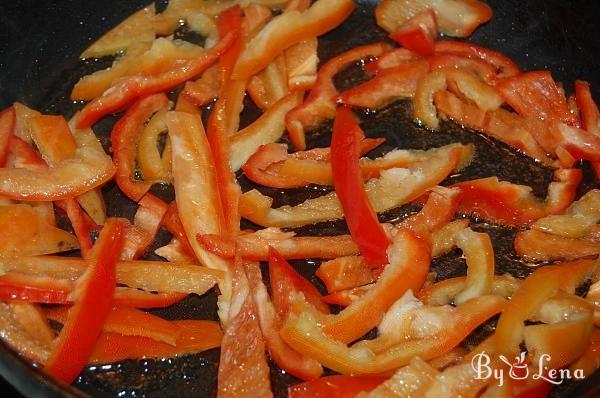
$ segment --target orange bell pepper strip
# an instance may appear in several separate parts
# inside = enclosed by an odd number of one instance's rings
[[[172,183],[171,162],[172,164],[172,152],[170,140],[167,135],[162,135],[167,133],[166,122],[165,117],[166,113],[166,109],[162,109],[151,117],[147,124],[141,130],[137,147],[137,156],[136,158],[142,177],[145,181],[163,183]],[[162,136],[166,137],[162,154],[158,147]]]
[[[376,281],[378,274],[365,261],[363,256],[346,256],[337,258],[333,260],[321,263],[315,274],[323,281],[329,293],[331,293],[362,286]]]
[[[540,268],[522,282],[520,288],[514,293],[505,310],[499,318],[494,339],[494,343],[498,353],[511,357],[519,353],[519,346],[524,339],[525,322],[544,302],[555,295],[560,291],[574,292],[575,288],[597,269],[596,263],[591,260],[580,260],[580,261],[553,266],[548,266]]]
[[[577,260],[581,258],[594,257],[600,254],[600,247],[596,241],[560,236],[533,229],[531,230],[517,232],[514,243],[515,249],[518,255],[528,260],[533,261]]]
[[[204,72],[198,80],[187,82],[181,95],[196,106],[200,107],[208,104],[217,98],[221,87],[219,76],[220,74],[219,68],[217,64],[215,64],[204,71]]]
[[[228,237],[221,235],[211,234],[197,235],[198,242],[207,250],[223,258],[233,259],[236,253],[245,259],[256,261],[268,261],[270,248],[275,248],[285,259],[328,258],[334,258],[358,253],[358,248],[349,235],[326,237],[295,237],[293,232],[283,232],[277,229],[267,229],[252,233],[242,234],[235,237]]]
[[[168,210],[168,205],[158,198],[151,194],[146,193],[139,202],[139,206],[134,216],[134,225],[127,230],[125,243],[120,258],[123,260],[130,260],[135,259],[142,255],[153,242],[164,217]],[[142,239],[136,239],[138,235]],[[135,228],[135,232],[130,230]]]
[[[281,327],[281,317],[277,312],[262,280],[262,276],[259,264],[255,262],[245,264],[245,269],[249,282],[262,333],[271,358],[283,370],[303,380],[312,380],[316,379],[322,375],[323,369],[317,361],[297,353],[282,340],[279,334],[279,330]],[[280,293],[274,291],[273,294]]]
[[[78,128],[89,127],[104,116],[121,110],[131,102],[141,97],[168,90],[175,87],[196,76],[215,63],[224,52],[233,44],[236,39],[235,33],[231,32],[224,37],[208,52],[195,59],[187,61],[170,70],[154,76],[135,76],[126,78],[116,83],[101,96],[88,103],[82,110],[77,123]]]
[[[120,306],[115,306],[110,310],[106,319],[103,325],[103,332],[116,333],[129,336],[137,336],[150,338],[156,341],[160,341],[175,346],[177,341],[181,334],[180,328],[175,324],[154,315],[144,312],[132,307]],[[67,318],[69,309],[65,306],[47,308],[45,312],[48,318],[64,324]]]
[[[370,289],[374,287],[374,283],[371,283],[356,287],[354,287],[349,289],[338,291],[323,297],[323,301],[331,305],[339,305],[343,307],[347,307],[364,296]]]
[[[475,0],[432,1],[430,0],[383,0],[378,5],[375,12],[377,24],[390,33],[395,31],[418,13],[431,9],[435,12],[440,32],[447,36],[460,37],[467,37],[471,35],[477,27],[489,21],[492,16],[492,10],[490,6],[483,2]]]
[[[111,138],[113,154],[113,159],[118,172],[115,175],[115,179],[121,191],[131,199],[137,202],[147,193],[153,183],[146,181],[138,181],[134,180],[136,154],[138,140],[145,122],[155,113],[168,106],[168,99],[165,94],[160,93],[142,98],[136,102],[114,126],[111,132]]]
[[[455,214],[459,205],[462,195],[462,193],[460,189],[437,186],[431,189],[427,196],[427,200],[419,212],[407,218],[395,226],[398,228],[404,228],[409,229],[419,236],[426,237],[434,231],[442,227],[451,221]]]
[[[434,44],[438,35],[437,23],[435,13],[431,8],[417,14],[402,25],[389,36],[403,47],[423,56],[428,56],[433,54],[435,49]]]
[[[428,338],[401,342],[378,354],[374,353],[368,349],[357,346],[349,347],[323,333],[316,320],[310,312],[291,315],[286,321],[281,331],[282,338],[297,351],[318,360],[323,366],[343,374],[383,374],[408,364],[414,357],[419,356],[422,360],[427,360],[441,356],[449,352],[457,346],[475,329],[494,315],[502,311],[507,302],[502,298],[492,296],[483,296],[468,301],[456,308],[456,316],[452,317],[452,323],[443,326],[442,331]]]
[[[357,244],[367,263],[372,266],[381,266],[387,263],[387,251],[390,241],[381,225],[373,208],[370,203],[366,193],[358,161],[359,151],[358,140],[364,138],[364,133],[360,128],[351,110],[345,107],[339,107],[334,122],[331,149],[331,161],[334,187],[342,208],[351,236]]]
[[[425,244],[412,233],[406,230],[398,230],[393,238],[392,244],[387,251],[391,263],[385,267],[375,286],[371,289],[360,299],[326,322],[323,327],[323,332],[335,339],[345,343],[349,343],[361,337],[378,324],[389,307],[409,289],[416,291],[422,286],[429,270],[430,260],[429,251]]]
[[[425,304],[432,306],[440,306],[452,303],[457,295],[465,289],[466,285],[466,277],[456,277],[437,282],[424,288],[418,293],[417,298]],[[515,291],[520,287],[521,280],[515,278],[508,274],[503,275],[495,275],[493,279],[491,294],[506,298],[510,298]]]
[[[384,382],[387,378],[383,376],[357,376],[333,375],[320,378],[316,380],[295,384],[288,388],[288,398],[325,398],[329,397],[346,398],[354,398],[359,394],[371,391]]]
[[[371,204],[376,212],[382,212],[399,206],[415,199],[423,194],[430,188],[438,184],[448,176],[452,170],[463,166],[462,159],[463,147],[446,147],[436,149],[427,158],[428,160],[411,164],[405,169],[395,168],[381,171],[379,178],[373,178],[365,183],[365,188]],[[329,221],[342,218],[343,213],[335,192],[312,199],[307,200],[296,206],[283,206],[275,209],[271,208],[272,199],[263,195],[255,189],[242,194],[240,205],[240,212],[242,216],[260,225],[278,227],[292,227],[305,225],[322,221]]]
[[[386,69],[379,73],[372,79],[348,90],[340,94],[336,99],[341,103],[349,106],[373,109],[377,109],[395,100],[400,99],[412,98],[415,94],[417,83],[429,72],[430,66],[428,60],[418,60],[412,62],[406,63],[393,68]]]
[[[333,185],[333,178],[330,160],[330,148],[316,148],[305,151],[297,151],[288,155],[287,145],[272,143],[259,147],[243,166],[244,174],[254,182],[266,186],[280,188],[293,188],[302,187],[308,184]],[[359,159],[365,180],[378,174],[378,163],[365,159]],[[361,156],[383,143],[384,139],[377,139],[365,138],[359,142]],[[387,162],[383,161],[382,168],[400,167],[409,163],[407,159],[401,159],[398,163],[393,160]]]
[[[9,152],[9,147],[10,137],[12,136],[15,124],[15,112],[13,107],[10,107],[0,112],[0,167],[4,167],[6,162],[7,157]]]
[[[472,214],[478,217],[508,226],[520,226],[529,224],[547,215],[560,213],[568,207],[573,201],[576,189],[582,177],[581,171],[577,169],[560,169],[554,172],[555,181],[549,185],[547,198],[543,201],[536,199],[529,187],[499,181],[496,177],[487,178],[469,181],[452,185],[460,188],[462,192],[462,199],[458,211],[467,214]]]
[[[273,303],[276,310],[282,319],[290,312],[295,295],[299,293],[303,294],[306,301],[319,311],[327,315],[330,311],[328,305],[322,301],[322,296],[318,290],[312,284],[296,271],[291,266],[274,248],[270,248],[269,263],[269,272]]]
[[[128,359],[161,358],[170,358],[200,352],[220,346],[223,334],[218,322],[203,320],[178,320],[169,322],[179,328],[181,333],[174,345],[139,336],[129,336],[113,333],[102,333],[97,341],[89,361],[90,364],[103,364],[121,361]]]
[[[342,23],[351,13],[356,5],[350,0],[319,0],[304,12],[289,10],[271,20],[255,37],[251,39],[241,55],[239,60],[235,66],[232,77],[236,79],[246,79],[262,70],[287,48],[312,37],[321,35],[333,29]]]
[[[99,238],[92,250],[89,267],[78,281],[74,293],[74,304],[69,313],[64,326],[58,338],[58,342],[51,355],[44,367],[44,372],[65,383],[71,383],[86,365],[88,360],[93,352],[95,344],[100,334],[102,325],[107,317],[113,302],[113,296],[116,284],[116,271],[115,267],[123,241],[124,227],[123,221],[116,219],[107,221]]]
[[[333,58],[324,64],[319,70],[317,74],[317,78],[309,94],[303,103],[289,112],[286,117],[286,126],[292,143],[297,150],[303,150],[306,148],[305,137],[305,130],[316,127],[322,122],[335,117],[336,106],[334,99],[338,92],[333,82],[333,77],[342,70],[357,61],[366,58],[379,56],[389,48],[387,44],[381,43],[367,45],[356,47]]]
[[[493,286],[495,263],[493,246],[490,238],[487,233],[479,233],[467,228],[457,234],[455,238],[456,244],[462,251],[467,263],[467,275],[464,289],[454,297],[455,304],[460,304],[472,298],[492,293]]]

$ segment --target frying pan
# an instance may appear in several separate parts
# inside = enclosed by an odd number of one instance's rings
[[[61,113],[69,116],[82,105],[68,100],[69,91],[80,76],[110,64],[111,59],[103,59],[96,63],[81,62],[77,57],[90,43],[148,1],[14,0],[0,3],[0,109],[17,100],[46,113]],[[572,82],[578,78],[590,81],[596,98],[600,98],[600,63],[596,58],[600,51],[600,2],[589,0],[487,0],[494,10],[494,19],[474,34],[470,41],[502,52],[517,62],[524,70],[550,69],[557,81],[564,81],[567,92],[572,92]],[[10,348],[0,343],[0,374],[26,396],[85,396],[215,396],[219,350],[174,359],[131,361],[86,369],[72,386],[62,385],[50,379],[15,354]],[[550,171],[499,143],[450,123],[444,123],[440,132],[427,132],[411,122],[410,108],[406,102],[398,102],[380,111],[361,115],[363,128],[369,136],[385,136],[388,142],[371,155],[376,155],[395,147],[425,149],[453,142],[476,143],[476,155],[472,165],[459,175],[452,176],[450,182],[497,175],[500,179],[532,186],[535,194],[544,197],[551,177]],[[374,24],[373,11],[376,1],[358,0],[359,7],[344,25],[321,38],[319,52],[322,61],[359,44],[380,40],[385,36]],[[496,252],[497,273],[509,272],[520,277],[528,275],[533,269],[520,262],[512,247],[515,230],[493,226],[473,219],[473,228],[488,232],[492,238]],[[201,297],[193,296],[170,308],[152,312],[170,319],[216,319],[216,292]],[[552,391],[552,397],[600,396],[600,376],[599,372],[582,382],[563,384]],[[434,260],[432,267],[439,280],[466,274],[466,266],[457,251]],[[113,183],[102,188],[107,200],[109,215],[132,217],[136,206],[122,195]],[[317,187],[285,191],[261,188],[262,192],[275,197],[275,205],[296,204],[309,197],[322,194],[325,190]],[[331,222],[297,229],[298,234],[337,234],[345,232],[344,222]],[[298,380],[272,366],[272,384],[276,396],[284,398],[287,386]],[[314,274],[317,262],[311,260],[292,264],[319,287],[324,288]],[[330,137],[327,125],[310,136],[309,146],[328,146]],[[353,68],[336,78],[336,84],[341,88],[351,86],[362,78]],[[94,128],[103,143],[108,149],[108,134],[115,117],[108,117]],[[410,205],[380,215],[383,222],[398,220],[415,211]],[[467,339],[467,344],[475,344],[495,325],[493,321],[481,327]],[[243,124],[249,124],[259,113],[248,100],[242,119]],[[580,187],[580,194],[595,186],[592,174],[583,164],[585,178]],[[167,200],[174,198],[172,188],[156,186],[152,192]],[[152,250],[169,240],[169,234],[162,230]],[[244,190],[252,188],[252,184],[240,175],[240,182]],[[243,228],[257,227],[246,223]]]

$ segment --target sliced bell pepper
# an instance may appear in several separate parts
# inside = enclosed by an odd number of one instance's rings
[[[581,127],[585,130],[593,134],[598,135],[600,134],[600,111],[591,94],[590,85],[586,82],[577,80],[575,83],[576,99],[578,107],[581,113]]]
[[[367,73],[375,75],[386,69],[396,67],[406,63],[422,59],[423,57],[405,48],[393,48],[383,53],[376,58],[368,62],[364,67],[364,68]]]
[[[379,73],[372,79],[348,90],[340,94],[337,98],[338,102],[351,106],[373,109],[377,109],[397,99],[413,98],[418,83],[429,71],[430,68],[428,60],[416,60],[418,61],[408,62],[392,68],[386,69]]]
[[[448,68],[464,68],[476,73],[483,81],[490,85],[495,85],[498,79],[498,72],[495,66],[480,59],[476,58],[470,58],[466,56],[442,53],[437,53],[428,59],[429,61],[431,71],[432,70]]]
[[[323,327],[323,332],[337,340],[349,343],[361,337],[378,324],[389,307],[409,289],[416,291],[422,286],[429,271],[430,260],[429,251],[425,244],[412,233],[406,230],[398,230],[388,250],[388,256],[391,263],[385,267],[375,286],[371,289],[359,300],[353,303],[338,314],[327,320]]]
[[[416,53],[424,56],[428,56],[434,54],[434,44],[438,35],[437,23],[435,13],[431,8],[417,14],[408,20],[389,36],[395,41],[402,46]]]
[[[347,307],[364,296],[368,291],[374,287],[374,283],[368,284],[344,290],[338,291],[323,297],[323,301],[331,305],[339,305],[343,307]]]
[[[495,177],[486,178],[459,183],[452,186],[460,188],[463,194],[458,211],[467,214],[472,214],[481,218],[505,225],[518,226],[529,224],[547,215],[561,213],[573,202],[576,189],[582,177],[581,170],[577,169],[560,169],[554,172],[554,181],[549,185],[547,198],[542,202],[532,194],[529,187],[500,181]]]
[[[282,98],[287,95],[289,91],[285,58],[283,54],[277,57],[259,73],[250,78],[248,82],[247,90],[253,101],[263,111],[269,108]]]
[[[121,191],[134,201],[139,201],[150,188],[152,184],[150,181],[140,181],[134,180],[137,146],[140,136],[142,130],[146,121],[154,114],[164,109],[168,106],[168,99],[165,94],[160,93],[143,98],[137,101],[114,126],[111,132],[111,139],[114,163],[117,168],[115,179]]]
[[[136,336],[129,336],[113,333],[102,333],[99,337],[89,361],[90,364],[103,364],[121,361],[128,359],[159,358],[170,358],[200,352],[220,346],[223,334],[218,322],[203,320],[179,320],[169,322],[175,325],[181,330],[181,334],[177,340],[175,346],[144,337]]]
[[[80,206],[75,199],[67,199],[56,203],[58,207],[62,208],[66,213],[77,238],[79,243],[79,248],[83,257],[88,257],[92,247],[92,242],[85,216]]]
[[[162,226],[166,228],[179,242],[183,247],[187,255],[194,256],[194,251],[187,238],[187,236],[182,223],[179,217],[176,199],[169,204],[167,211],[164,216],[162,222]]]
[[[120,259],[123,260],[131,260],[140,257],[148,248],[153,242],[164,217],[168,210],[168,205],[158,198],[151,194],[146,193],[139,202],[139,206],[134,216],[134,225],[127,229],[126,236]]]
[[[311,183],[323,185],[333,185],[333,179],[330,160],[330,148],[316,148],[305,151],[299,151],[289,154],[286,145],[273,143],[262,146],[250,157],[243,167],[245,175],[256,183],[266,186],[280,188],[299,188]],[[400,167],[409,164],[411,160],[417,161],[418,157],[411,156],[414,151],[395,152],[399,159],[391,155],[377,162],[366,159],[359,160],[365,179],[378,175],[378,169]],[[375,139],[365,138],[359,142],[361,156],[383,143],[383,139]]]
[[[322,296],[318,290],[312,284],[296,271],[293,268],[275,249],[271,247],[269,255],[269,272],[272,296],[274,307],[281,318],[284,319],[290,312],[295,295],[299,293],[303,294],[305,299],[319,311],[325,314],[329,313],[329,306],[322,301]]]
[[[299,352],[316,359],[328,368],[343,374],[380,374],[394,370],[409,363],[414,357],[418,356],[425,361],[445,354],[461,343],[472,331],[491,317],[502,311],[505,306],[505,299],[493,296],[483,296],[471,300],[457,307],[451,323],[444,325],[442,332],[429,338],[408,341],[400,343],[379,354],[375,354],[366,348],[356,347],[348,347],[336,340],[325,335],[310,312],[290,316],[285,323],[281,331],[282,338],[291,346]]]
[[[150,338],[156,341],[160,341],[175,346],[181,334],[180,328],[174,323],[132,307],[120,306],[115,306],[110,310],[102,328],[104,332],[116,333],[128,336],[137,336]],[[69,308],[64,306],[45,308],[45,313],[50,319],[65,324],[68,314]]]
[[[322,263],[315,273],[325,284],[329,293],[332,293],[365,285],[375,282],[377,278],[376,274],[366,262],[362,256],[344,256]]]
[[[498,353],[508,356],[517,355],[520,351],[519,346],[524,339],[525,322],[543,303],[561,290],[572,294],[576,287],[581,283],[597,269],[597,264],[591,260],[581,260],[573,263],[565,263],[555,266],[548,266],[540,268],[522,282],[520,288],[514,293],[505,310],[499,318],[494,339],[495,347]]]
[[[159,150],[158,145],[162,134],[167,132],[166,120],[165,119],[166,109],[161,109],[151,118],[145,127],[141,131],[137,148],[137,161],[143,180],[151,182],[168,183],[172,182],[171,163],[172,153],[170,141],[167,135],[162,153]]]
[[[398,228],[405,228],[409,229],[419,236],[425,237],[442,227],[451,221],[455,214],[461,199],[462,194],[460,189],[450,188],[445,188],[440,186],[436,186],[431,189],[427,196],[427,200],[421,210],[416,214],[405,219],[396,226]]]
[[[600,245],[595,241],[575,238],[571,238],[543,232],[535,229],[525,231],[520,231],[516,233],[514,244],[515,249],[518,255],[528,260],[533,261],[575,260],[581,258],[594,257],[600,254]]]
[[[395,371],[393,375],[378,386],[369,394],[364,398],[374,398],[386,396],[390,393],[399,396],[407,397],[416,395],[433,383],[439,372],[429,364],[417,356],[411,360],[409,364]]]
[[[173,238],[168,244],[160,247],[155,250],[154,254],[164,258],[170,262],[181,262],[193,264],[198,262],[192,250],[188,252],[188,249],[180,241],[175,238]]]
[[[490,6],[483,2],[475,0],[442,0],[438,1],[428,0],[383,0],[378,5],[375,12],[377,24],[389,32],[394,32],[407,21],[412,18],[417,14],[431,8],[435,12],[440,32],[446,35],[456,37],[469,37],[477,27],[489,21],[492,16],[492,10]]]
[[[263,69],[283,51],[293,45],[315,36],[321,35],[333,29],[342,23],[351,13],[355,7],[354,3],[349,0],[319,0],[302,13],[294,10],[290,10],[274,18],[253,38],[249,42],[236,65],[232,77],[236,79],[246,79]]]
[[[43,344],[49,346],[52,344],[56,336],[56,334],[49,324],[46,316],[38,305],[25,302],[11,302],[10,307],[14,315],[24,330],[33,338]]]
[[[560,140],[560,145],[576,158],[581,159],[590,160],[592,164],[600,162],[600,135],[595,135],[579,128],[560,123],[557,128],[553,131]]]
[[[84,368],[93,352],[95,344],[100,334],[102,326],[111,308],[116,284],[116,264],[123,241],[124,229],[123,221],[116,219],[107,221],[90,255],[90,265],[84,274],[79,278],[73,294],[74,305],[69,312],[65,324],[58,337],[58,341],[50,357],[44,366],[44,371],[53,377],[65,383],[70,384]]]
[[[497,71],[498,78],[501,79],[517,75],[521,72],[518,66],[510,59],[499,52],[467,42],[457,41],[439,41],[435,43],[435,50],[436,54],[449,54],[458,55],[473,59],[479,59],[495,67]]]
[[[182,93],[185,98],[196,106],[205,106],[217,98],[221,87],[219,76],[220,72],[217,64],[215,64],[204,71],[204,72],[198,80],[187,82]]]
[[[222,321],[227,319],[229,301],[231,296],[231,280],[228,262],[207,251],[199,244],[195,238],[198,234],[224,234],[224,220],[218,188],[212,153],[202,125],[201,116],[180,112],[167,112],[167,122],[173,150],[173,168],[174,184],[179,218],[182,222],[187,239],[200,263],[214,269],[224,272],[223,278],[219,284],[220,290],[222,295],[219,314]]]
[[[460,162],[463,151],[460,147],[438,149],[427,161],[419,162],[409,165],[406,169],[396,168],[381,171],[379,177],[370,180],[364,185],[370,202],[376,212],[383,212],[411,201],[422,195],[428,189],[438,184],[446,178],[456,166],[461,166]],[[343,213],[335,192],[313,199],[309,199],[296,206],[283,206],[275,209],[271,209],[272,199],[261,194],[256,189],[243,194],[240,203],[240,212],[243,217],[263,226],[286,227],[292,227],[305,225],[322,221],[328,221],[342,218]]]
[[[232,45],[236,38],[234,33],[229,33],[221,41],[208,52],[195,59],[189,60],[172,69],[155,76],[135,76],[124,79],[116,83],[100,97],[93,100],[84,107],[80,114],[77,124],[78,128],[88,127],[104,116],[123,109],[128,104],[140,97],[146,96],[173,88],[196,76],[217,61],[220,56]]]
[[[280,314],[277,313],[272,301],[263,282],[260,267],[258,263],[245,263],[245,269],[250,285],[254,302],[263,336],[271,358],[280,368],[296,377],[306,380],[314,380],[321,376],[323,369],[317,361],[297,353],[282,340],[279,334],[279,330],[281,326]]]
[[[232,259],[238,255],[247,260],[260,261],[265,261],[269,259],[270,247],[275,248],[285,259],[326,258],[335,258],[341,256],[354,254],[358,253],[358,248],[349,235],[326,237],[295,237],[293,232],[284,232],[275,228],[270,228],[252,233],[242,234],[235,237],[229,237],[213,234],[198,235],[197,239],[205,249],[223,258]]]
[[[600,329],[594,327],[592,334],[590,344],[587,348],[583,355],[579,358],[569,367],[571,371],[575,371],[577,369],[581,369],[586,377],[591,376],[600,366]]]
[[[385,376],[355,376],[333,375],[320,378],[312,381],[296,384],[288,388],[288,398],[326,398],[330,397],[345,398],[355,398],[358,394],[368,392],[373,390],[387,379]]]
[[[154,40],[155,35],[153,22],[155,15],[155,6],[152,4],[136,12],[124,20],[89,46],[79,57],[83,59],[90,58],[97,58],[114,54],[120,51],[126,50],[132,45],[137,42],[146,42]]]
[[[93,222],[94,225],[91,224],[87,227],[90,228],[93,226],[103,225],[107,217],[106,214],[106,205],[102,193],[99,188],[93,189],[95,190],[88,191],[83,194],[78,196],[77,200],[85,212]]]
[[[432,306],[440,306],[452,303],[456,295],[463,291],[466,285],[466,277],[456,277],[437,282],[429,286],[422,289],[416,297],[425,304]],[[506,298],[510,298],[515,291],[520,287],[521,280],[515,278],[508,274],[503,275],[494,275],[491,294]]]
[[[22,326],[11,307],[8,303],[0,302],[0,326],[3,330],[2,341],[25,358],[38,363],[44,363],[50,355],[50,346],[33,339],[27,331],[25,326]]]
[[[316,127],[325,120],[332,119],[335,117],[336,105],[333,99],[338,93],[333,81],[333,77],[339,72],[350,65],[359,60],[371,57],[376,57],[380,55],[389,48],[387,44],[381,43],[374,44],[356,47],[333,58],[323,65],[318,71],[316,80],[310,92],[304,102],[289,112],[286,117],[286,126],[292,143],[297,150],[303,150],[306,148],[305,137],[305,130]]]
[[[311,87],[315,83],[317,76],[317,69],[319,61],[317,50],[318,50],[318,39],[314,37],[305,40],[289,48],[284,52],[287,71],[288,84],[288,88],[293,91],[298,90],[305,90]]]
[[[493,286],[495,265],[494,252],[491,240],[488,234],[475,232],[468,227],[455,236],[456,245],[462,250],[467,263],[467,275],[464,289],[455,296],[454,301],[457,304],[461,304],[472,298],[492,293]]]
[[[302,102],[303,92],[297,91],[286,96],[265,111],[258,119],[248,126],[234,134],[231,138],[229,159],[232,171],[237,171],[264,145],[270,144],[279,140],[283,135],[285,131],[285,116],[289,111]]]
[[[9,147],[10,137],[12,136],[15,125],[15,112],[13,106],[0,112],[0,167],[5,167],[6,160],[9,152]]]

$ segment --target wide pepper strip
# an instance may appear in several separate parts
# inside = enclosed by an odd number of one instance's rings
[[[43,370],[53,377],[65,383],[70,384],[86,365],[88,360],[92,354],[103,324],[111,308],[116,282],[116,270],[115,266],[123,243],[124,225],[123,220],[113,219],[107,221],[90,255],[90,266],[78,281],[74,296],[74,304],[68,315],[64,326],[58,338],[58,342]]]
[[[139,201],[150,188],[152,183],[148,181],[140,181],[134,180],[135,168],[135,162],[139,137],[146,121],[155,113],[167,107],[169,102],[165,94],[159,93],[142,98],[136,102],[114,126],[111,132],[111,139],[113,154],[113,160],[117,169],[115,176],[117,184],[123,193],[136,202]]]
[[[365,190],[361,171],[358,163],[359,151],[358,141],[363,138],[364,134],[360,128],[351,110],[345,107],[339,107],[334,122],[331,149],[331,160],[334,186],[344,214],[345,219],[353,239],[357,244],[366,261],[373,266],[380,266],[388,263],[386,251],[390,241],[380,223],[377,216],[370,203]]]
[[[233,44],[236,39],[235,33],[231,32],[224,37],[207,53],[181,64],[176,68],[167,71],[159,75],[146,77],[138,76],[130,77],[118,82],[103,94],[86,105],[81,112],[77,125],[78,129],[88,127],[104,116],[122,109],[132,101],[140,97],[168,90],[196,76],[217,61],[222,54]]]

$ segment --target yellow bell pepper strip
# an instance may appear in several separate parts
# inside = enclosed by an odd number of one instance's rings
[[[415,15],[428,9],[432,9],[435,13],[440,32],[447,36],[460,37],[467,37],[471,35],[477,27],[489,21],[492,16],[492,10],[490,6],[483,2],[475,0],[383,0],[378,5],[376,9],[376,16],[377,24],[390,33],[394,32],[407,21]]]
[[[373,289],[369,290],[362,298],[349,306],[326,322],[323,328],[324,333],[341,342],[349,343],[361,337],[378,324],[389,307],[409,289],[415,291],[421,288],[429,271],[430,259],[427,245],[409,231],[399,230],[395,234],[391,245],[388,250],[388,256],[391,263],[385,267]]]
[[[366,193],[361,172],[358,161],[359,153],[359,140],[364,139],[364,133],[360,128],[351,110],[345,107],[339,107],[334,121],[331,148],[331,161],[334,187],[352,238],[357,244],[366,262],[373,267],[382,266],[388,263],[386,254],[390,241],[379,221]]]
[[[135,168],[135,162],[138,142],[145,123],[152,115],[167,108],[168,104],[168,100],[165,94],[160,93],[143,98],[136,102],[115,125],[111,132],[111,138],[113,154],[113,159],[118,172],[115,175],[115,179],[121,191],[131,199],[137,202],[147,193],[153,183],[149,181],[140,181],[134,180]]]
[[[85,366],[93,351],[96,342],[113,303],[113,296],[116,284],[116,271],[115,267],[123,243],[124,225],[123,220],[113,219],[107,221],[96,244],[90,254],[89,267],[83,275],[78,279],[76,288],[73,292],[74,304],[69,313],[66,321],[50,357],[44,366],[44,371],[51,376],[69,385],[77,376]]]
[[[129,336],[113,333],[102,333],[99,337],[89,361],[90,364],[104,364],[122,361],[126,359],[163,358],[171,358],[200,352],[220,346],[223,334],[217,322],[205,320],[179,320],[168,322],[180,329],[181,333],[177,340],[175,346],[146,337],[136,336]]]
[[[453,322],[444,326],[442,332],[429,338],[402,342],[379,354],[375,354],[369,350],[358,347],[351,347],[324,334],[313,315],[309,312],[289,316],[281,331],[282,338],[297,351],[318,360],[322,365],[342,374],[382,374],[396,369],[409,363],[417,355],[425,361],[445,354],[461,343],[472,331],[493,316],[502,311],[506,304],[504,299],[493,296],[481,296],[456,307],[456,316],[452,317]]]
[[[309,94],[306,99],[302,104],[290,111],[286,117],[286,126],[292,143],[297,150],[303,150],[306,148],[305,137],[305,129],[315,128],[322,122],[335,117],[336,106],[334,99],[338,92],[333,82],[333,77],[342,70],[355,62],[365,58],[380,56],[389,47],[383,43],[377,43],[368,45],[356,47],[333,58],[323,65],[319,70],[317,74],[317,78]]]
[[[494,339],[497,352],[506,356],[513,356],[519,354],[519,347],[524,337],[525,321],[547,300],[552,297],[560,291],[574,292],[575,288],[596,270],[597,264],[590,260],[580,260],[580,261],[553,266],[547,266],[539,269],[521,283],[521,287],[513,295],[505,310],[499,318]]]
[[[154,76],[134,76],[126,78],[117,82],[101,96],[88,103],[82,110],[77,123],[78,128],[88,127],[104,116],[121,110],[131,102],[141,97],[171,89],[198,75],[217,61],[222,54],[236,41],[235,33],[230,32],[215,46],[208,52],[194,59],[185,62],[169,70]]]
[[[280,15],[273,18],[255,37],[250,40],[242,53],[233,71],[232,78],[237,79],[246,79],[258,73],[286,49],[293,45],[315,36],[321,35],[333,29],[342,23],[351,13],[356,5],[350,0],[318,0],[304,12],[289,10]]]
[[[297,353],[282,340],[279,334],[279,330],[282,322],[280,314],[277,313],[272,301],[262,280],[262,275],[258,262],[245,263],[246,274],[249,280],[251,291],[259,321],[261,330],[270,356],[277,365],[285,371],[303,380],[313,380],[319,378],[323,372],[321,365],[316,361]],[[279,294],[274,289],[272,295]]]
[[[370,202],[376,212],[383,212],[411,201],[422,195],[428,189],[440,183],[459,165],[463,151],[460,147],[438,149],[427,161],[419,162],[410,165],[406,168],[394,168],[381,171],[379,177],[370,180],[364,185]],[[335,192],[306,201],[296,206],[284,206],[275,209],[271,209],[272,199],[263,195],[256,190],[252,190],[243,194],[240,201],[240,212],[243,217],[259,225],[273,227],[295,227],[325,221],[329,221],[342,218],[343,214],[340,204]]]

